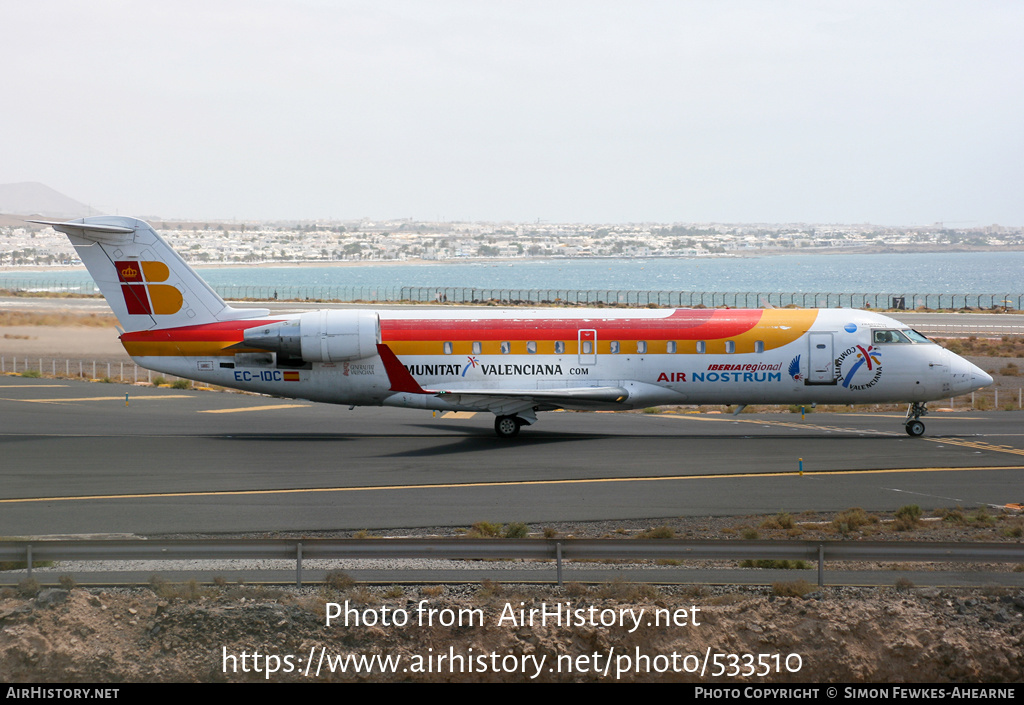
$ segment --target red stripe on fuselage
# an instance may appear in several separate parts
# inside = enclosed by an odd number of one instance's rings
[[[597,329],[600,338],[647,339],[712,340],[733,337],[751,330],[761,319],[762,311],[757,309],[735,309],[731,310],[676,310],[669,316],[654,318],[583,318],[563,319],[527,318],[515,319],[381,319],[382,338],[386,341],[519,340],[538,338],[548,340],[575,340],[580,329]]]
[[[279,322],[284,319],[270,320],[262,319],[257,321],[249,320],[231,321],[153,330],[129,332],[122,335],[121,340],[125,342],[171,341],[178,342],[202,342],[243,341],[244,331],[250,328]]]

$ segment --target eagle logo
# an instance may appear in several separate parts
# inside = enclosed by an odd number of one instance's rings
[[[801,356],[797,355],[790,363],[788,369],[788,374],[796,381],[803,379],[803,375],[800,372],[800,360]]]

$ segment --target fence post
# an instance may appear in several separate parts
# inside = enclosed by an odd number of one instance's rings
[[[302,542],[298,541],[296,547],[296,587],[301,588],[302,586]]]
[[[824,587],[823,571],[824,561],[824,549],[822,544],[818,544],[818,584],[819,588]]]
[[[556,574],[558,587],[563,587],[562,568],[562,546],[561,542],[556,542]]]

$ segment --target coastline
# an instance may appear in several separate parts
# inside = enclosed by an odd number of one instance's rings
[[[188,262],[195,270],[212,269],[235,269],[347,267],[432,266],[447,266],[465,264],[513,265],[517,263],[599,261],[626,260],[649,261],[679,260],[690,261],[709,261],[727,259],[744,259],[781,256],[825,256],[891,254],[951,254],[1024,251],[1024,246],[952,247],[938,247],[927,245],[880,245],[848,248],[767,248],[754,251],[739,251],[716,254],[689,256],[684,255],[543,257],[534,256],[518,257],[473,257],[441,259],[365,260],[276,260],[257,262]],[[76,265],[0,265],[0,272],[71,272],[84,271],[82,264]]]

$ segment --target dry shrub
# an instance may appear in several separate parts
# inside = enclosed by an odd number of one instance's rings
[[[803,597],[809,593],[816,590],[816,586],[803,579],[795,581],[773,583],[772,588],[773,595],[781,597]]]

